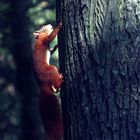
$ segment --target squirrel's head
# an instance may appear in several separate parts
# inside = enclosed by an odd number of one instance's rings
[[[33,34],[36,39],[40,36],[45,35],[43,34],[48,35],[53,31],[53,26],[50,24],[42,26],[39,30],[38,30],[34,32],[33,33]]]

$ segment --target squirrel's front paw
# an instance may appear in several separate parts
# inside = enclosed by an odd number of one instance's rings
[[[59,23],[59,28],[62,28],[62,22]]]
[[[62,73],[61,72],[60,77],[61,81],[63,82],[64,81],[64,77]]]

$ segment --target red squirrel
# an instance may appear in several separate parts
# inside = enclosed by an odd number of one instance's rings
[[[44,126],[45,131],[49,140],[62,140],[63,138],[63,126],[60,105],[59,101],[57,97],[54,93],[58,91],[63,81],[63,75],[59,73],[57,68],[54,66],[49,64],[50,59],[50,55],[57,49],[56,45],[52,50],[50,47],[50,42],[53,41],[56,36],[59,32],[61,27],[62,27],[62,23],[60,23],[57,27],[53,29],[53,28],[50,24],[48,25],[43,26],[40,30],[36,31],[33,33],[35,37],[35,42],[33,54],[33,62],[35,74],[40,88],[41,94],[40,93],[39,104],[39,109],[41,116],[42,122]]]

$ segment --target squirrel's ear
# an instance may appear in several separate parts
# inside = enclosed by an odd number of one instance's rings
[[[37,39],[39,35],[39,32],[33,32],[34,37]]]

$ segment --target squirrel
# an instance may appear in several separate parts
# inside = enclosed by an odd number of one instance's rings
[[[34,70],[40,90],[41,94],[40,93],[39,104],[39,109],[43,125],[48,138],[48,140],[62,140],[63,138],[63,127],[61,110],[60,105],[58,98],[54,93],[58,92],[63,81],[63,75],[59,73],[57,68],[53,65],[49,64],[51,54],[56,50],[58,46],[57,45],[55,46],[51,49],[49,45],[51,41],[53,41],[59,32],[61,27],[62,27],[62,23],[60,23],[57,27],[53,29],[52,25],[48,25],[42,26],[42,28],[34,32],[33,34],[35,38],[35,42],[33,54],[33,64]]]

